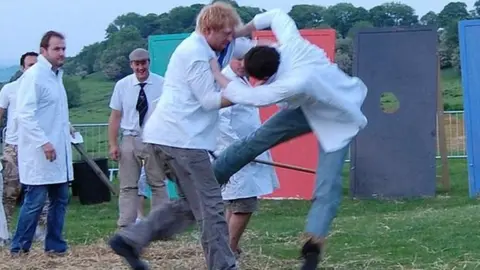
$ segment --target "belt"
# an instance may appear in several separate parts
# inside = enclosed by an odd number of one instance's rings
[[[123,130],[122,133],[123,136],[131,136],[136,137],[141,136],[141,132],[134,130]]]

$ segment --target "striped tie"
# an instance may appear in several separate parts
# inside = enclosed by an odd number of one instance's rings
[[[144,85],[145,87],[146,83],[139,83],[140,89],[138,98],[136,108],[139,113],[139,123],[141,128],[143,125],[144,119],[146,114],[148,110],[148,104],[146,95],[144,89]]]

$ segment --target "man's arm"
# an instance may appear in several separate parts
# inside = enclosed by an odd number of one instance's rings
[[[276,43],[273,41],[265,39],[257,40],[252,40],[244,37],[240,37],[235,39],[235,44],[234,48],[233,57],[239,59],[243,59],[245,54],[252,48],[256,46],[274,46]]]
[[[291,40],[302,39],[302,38],[294,21],[288,14],[284,12],[280,9],[275,9],[258,14],[247,24],[235,32],[235,37],[244,37],[250,35],[253,31],[258,30],[262,30],[270,27],[277,40],[280,44],[284,44]]]
[[[210,62],[211,72],[217,82],[223,89],[222,94],[224,98],[236,104],[240,104],[259,107],[266,106],[280,102],[302,92],[304,80],[299,80],[302,76],[302,74],[292,73],[282,79],[277,80],[270,84],[255,87],[251,87],[235,80],[232,80],[225,76],[220,70],[218,63],[215,59],[211,59]]]
[[[109,151],[110,157],[114,160],[118,160],[120,155],[118,145],[118,133],[120,128],[120,124],[122,116],[122,107],[123,109],[122,102],[121,89],[123,86],[122,81],[118,81],[115,85],[109,106],[111,109],[111,113],[109,118],[108,133],[108,137]]]
[[[190,68],[187,72],[186,77],[188,83],[194,95],[200,103],[202,107],[206,110],[217,110],[221,108],[226,107],[233,105],[233,103],[226,99],[222,97],[222,95],[219,91],[215,91],[216,87],[215,82],[209,62],[203,61],[196,61]],[[213,62],[217,59],[212,58]]]
[[[4,86],[3,87],[0,91],[0,125],[3,124],[2,122],[4,115],[5,111],[7,110],[9,105],[8,94],[10,85],[8,84]],[[12,116],[11,116],[9,117],[14,117]]]
[[[49,142],[44,130],[40,126],[38,120],[35,115],[37,108],[37,103],[42,91],[37,85],[35,75],[34,73],[29,76],[24,77],[20,84],[18,91],[16,105],[16,114],[18,125],[22,127],[22,136],[26,136],[32,143],[35,147],[39,147],[43,146]]]
[[[289,76],[289,78],[278,80],[270,84],[255,87],[251,87],[237,81],[231,81],[222,92],[222,95],[227,99],[236,104],[240,104],[258,107],[268,106],[274,104],[281,102],[291,97],[301,93],[303,87],[300,80],[294,80],[295,76]]]
[[[109,118],[108,133],[108,137],[109,145],[110,147],[114,147],[118,146],[118,132],[120,128],[120,123],[122,115],[121,111],[113,109],[112,110]]]

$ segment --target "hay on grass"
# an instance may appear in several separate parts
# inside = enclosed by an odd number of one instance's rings
[[[129,269],[122,259],[111,251],[105,242],[103,241],[92,245],[76,246],[71,247],[67,255],[60,257],[52,257],[44,254],[41,246],[36,245],[28,255],[24,255],[13,259],[9,254],[8,248],[0,251],[0,270],[12,269],[21,270],[34,270],[55,269],[70,270],[83,269],[87,270],[110,269]],[[150,264],[151,269],[192,270],[206,270],[205,263],[201,246],[195,242],[180,240],[160,242],[153,243],[150,247],[146,249],[142,257]],[[282,266],[287,265],[290,267],[298,262],[287,262],[264,255],[258,250],[249,250],[247,249],[244,256],[240,260],[240,268],[252,270],[277,269],[283,269]]]

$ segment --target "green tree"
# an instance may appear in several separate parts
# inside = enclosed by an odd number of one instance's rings
[[[77,81],[71,78],[72,77],[65,76],[63,79],[64,86],[66,90],[68,102],[68,107],[71,108],[78,107],[81,103],[81,90],[79,86]]]

